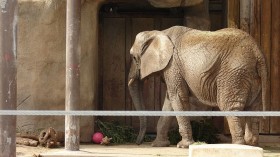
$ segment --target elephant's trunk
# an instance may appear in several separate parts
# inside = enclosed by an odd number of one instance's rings
[[[142,87],[142,83],[137,77],[136,79],[130,80],[128,86],[129,90],[134,106],[137,111],[140,110],[145,110],[144,104],[143,104]],[[139,117],[140,123],[140,129],[136,142],[137,144],[141,144],[143,142],[147,127],[147,117],[143,116],[141,116]]]

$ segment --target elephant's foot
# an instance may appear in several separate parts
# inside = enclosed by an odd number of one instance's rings
[[[143,143],[145,134],[145,131],[140,131],[141,133],[140,132],[136,140],[136,144],[140,145],[141,144]]]
[[[242,145],[246,144],[244,138],[240,138],[236,139],[232,139],[232,143],[235,144],[244,144]]]
[[[258,146],[258,138],[253,136],[248,137],[250,136],[245,136],[245,141],[246,145],[257,146]]]
[[[154,147],[168,147],[170,145],[170,141],[168,140],[159,140],[156,139],[152,142],[151,146]]]
[[[188,148],[189,146],[190,145],[194,143],[194,141],[192,140],[186,140],[182,139],[177,145],[178,148]]]

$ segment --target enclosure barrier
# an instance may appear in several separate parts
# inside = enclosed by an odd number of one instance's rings
[[[249,117],[280,117],[280,111],[99,111],[95,110],[91,111],[79,110],[74,111],[54,110],[0,110],[0,115],[27,116],[188,116],[192,117],[203,116],[211,116],[215,117],[224,116],[228,116]]]

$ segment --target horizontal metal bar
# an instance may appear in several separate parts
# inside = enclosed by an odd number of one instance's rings
[[[262,117],[276,117],[280,116],[280,112],[278,111],[102,111],[98,110],[90,111],[80,110],[76,111],[52,110],[0,110],[0,115],[8,115],[29,116],[189,116],[193,117],[202,116],[234,116],[245,117],[249,116]]]

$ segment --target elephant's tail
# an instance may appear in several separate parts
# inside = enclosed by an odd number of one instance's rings
[[[258,72],[260,77],[261,77],[262,95],[262,103],[263,111],[267,111],[266,110],[269,104],[268,105],[269,101],[268,89],[269,91],[268,84],[269,86],[268,81],[268,72],[266,63],[265,58],[263,54],[260,50],[258,50],[259,54],[258,56],[257,54],[257,61],[258,59],[257,68]]]

